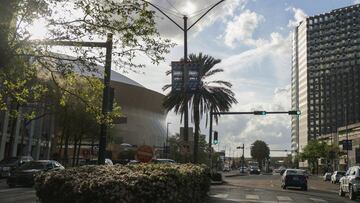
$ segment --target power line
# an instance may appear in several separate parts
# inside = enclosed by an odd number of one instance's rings
[[[204,8],[194,12],[190,14],[189,13],[189,18],[191,18],[201,15],[202,12],[208,9],[217,3],[214,3]]]
[[[182,15],[182,14],[172,3],[168,0],[167,0],[168,4],[178,12],[178,13]]]
[[[163,11],[164,12],[170,14],[174,16],[182,19],[183,17],[184,16],[180,13],[176,12],[172,10],[156,4],[152,3],[154,5],[162,9]]]

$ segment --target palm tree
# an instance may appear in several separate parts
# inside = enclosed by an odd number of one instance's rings
[[[220,80],[209,81],[208,78],[219,72],[223,72],[224,70],[220,68],[214,68],[217,63],[218,65],[221,61],[220,59],[216,59],[211,56],[200,53],[198,55],[194,54],[189,54],[189,61],[200,63],[200,81],[201,79],[199,90],[195,93],[189,93],[186,101],[183,93],[170,92],[164,97],[163,106],[167,111],[174,110],[176,114],[181,113],[181,119],[184,113],[185,105],[189,105],[192,110],[192,117],[195,125],[194,144],[194,162],[197,164],[198,144],[200,129],[199,127],[202,116],[207,115],[210,111],[214,112],[229,111],[230,107],[237,102],[233,92],[230,89],[232,84],[228,82]],[[171,84],[163,86],[164,91],[170,88]],[[217,123],[218,117],[219,116],[215,114],[214,118]],[[172,73],[169,70],[167,74]]]

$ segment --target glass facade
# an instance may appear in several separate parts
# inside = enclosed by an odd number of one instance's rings
[[[295,30],[294,44],[293,65],[292,83],[294,86],[292,96],[292,105],[296,105],[302,113],[297,127],[293,121],[292,130],[292,138],[298,137],[299,150],[301,151],[309,139],[316,139],[327,134],[336,133],[338,127],[358,122],[360,121],[360,4],[352,6],[334,10],[329,13],[309,17],[300,24]]]

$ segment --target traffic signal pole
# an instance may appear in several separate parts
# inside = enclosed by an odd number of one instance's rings
[[[216,112],[210,111],[209,137],[209,152],[211,152],[212,144],[212,133],[213,129],[212,128],[212,124],[213,116],[216,115],[241,115],[245,114],[252,115],[262,115],[264,116],[268,114],[282,114],[295,115],[299,116],[301,113],[300,111],[296,110],[293,110],[289,111],[269,111],[271,112],[265,111],[257,111],[239,112]],[[212,167],[211,158],[211,153],[209,153],[210,166]]]

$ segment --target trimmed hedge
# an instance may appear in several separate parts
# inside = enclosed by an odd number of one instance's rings
[[[39,174],[35,179],[35,184],[36,194],[41,202],[63,202],[130,202],[143,203],[154,202],[205,202],[210,186],[210,174],[208,168],[204,166],[188,164],[177,165],[173,164],[139,164],[126,166],[119,165],[109,166],[85,166],[57,171],[48,172]]]

